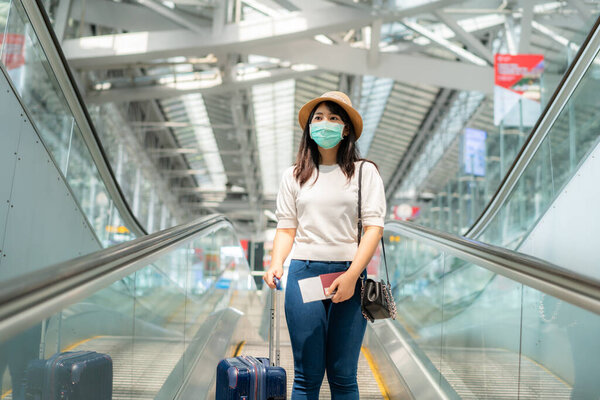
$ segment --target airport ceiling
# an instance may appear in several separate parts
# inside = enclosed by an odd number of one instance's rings
[[[300,136],[295,113],[304,102],[329,90],[347,91],[364,118],[365,128],[359,146],[362,154],[379,164],[390,202],[408,174],[418,154],[436,129],[458,109],[453,104],[464,99],[461,93],[478,93],[477,102],[468,115],[483,125],[492,121],[489,113],[493,79],[493,53],[543,53],[548,61],[547,73],[559,76],[565,71],[564,50],[569,40],[581,40],[592,16],[598,13],[598,2],[581,0],[558,1],[362,0],[47,0],[55,29],[69,63],[78,75],[87,104],[116,103],[155,162],[155,168],[179,199],[177,205],[196,215],[215,211],[227,214],[247,233],[258,232],[274,224],[274,203],[282,171],[293,163]],[[442,185],[449,169],[443,163],[431,174]],[[150,107],[158,112],[143,112]]]

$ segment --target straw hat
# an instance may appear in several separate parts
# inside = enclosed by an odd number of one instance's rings
[[[360,114],[352,106],[351,100],[345,93],[337,91],[331,91],[325,93],[319,97],[311,100],[302,106],[299,112],[298,117],[299,123],[302,129],[304,129],[313,108],[318,104],[325,101],[330,101],[335,103],[342,107],[347,113],[353,125],[356,137],[357,140],[362,133],[363,123]]]

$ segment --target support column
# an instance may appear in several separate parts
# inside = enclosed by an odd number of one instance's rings
[[[55,21],[54,26],[54,30],[59,43],[62,43],[68,25],[68,21],[71,13],[72,4],[72,0],[60,0],[59,4],[57,8]]]

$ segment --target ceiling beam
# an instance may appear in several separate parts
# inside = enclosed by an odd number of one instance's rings
[[[451,30],[453,31],[457,38],[461,40],[465,44],[468,49],[482,57],[492,65],[495,62],[491,51],[480,42],[480,40],[462,28],[457,21],[443,12],[439,11],[434,11],[433,14]]]
[[[395,19],[415,16],[421,14],[429,13],[435,10],[441,9],[448,6],[462,3],[467,0],[443,0],[431,1],[418,6],[412,6],[401,8],[395,6],[377,7],[375,8],[368,4],[360,3],[356,0],[328,0],[334,3],[343,4],[347,6],[363,10],[369,12],[379,12],[387,16],[391,19]]]
[[[175,88],[165,85],[160,85],[141,87],[135,87],[114,89],[95,91],[88,91],[86,98],[86,103],[93,104],[99,104],[109,102],[113,102],[134,101],[152,99],[162,99],[181,96],[186,94],[199,93],[204,95],[209,94],[219,94],[230,93],[249,88],[257,84],[270,83],[288,79],[298,79],[303,77],[315,75],[321,72],[314,68],[305,67],[307,69],[295,71],[291,69],[275,72],[268,72],[263,76],[252,79],[238,80],[222,83],[213,87],[195,88]],[[185,82],[188,87],[190,82]]]
[[[379,53],[379,65],[371,69],[367,65],[368,50],[355,48],[345,45],[326,45],[313,40],[300,40],[291,44],[274,44],[244,50],[245,52],[283,59],[297,64],[310,63],[316,63],[319,69],[357,75],[369,75],[391,79],[412,84],[418,82],[422,84],[461,90],[474,90],[483,92],[487,94],[492,93],[494,79],[492,67],[475,65],[462,62],[443,60],[425,56],[383,53]]]
[[[229,24],[224,27],[221,34],[214,36],[209,28],[202,35],[186,30],[156,32],[142,32],[97,36],[68,40],[64,42],[63,49],[73,67],[93,66],[98,67],[178,56],[195,56],[215,52],[236,52],[250,45],[280,42],[286,40],[291,40],[368,25],[376,18],[362,11],[338,6],[329,6],[315,12],[295,13],[280,17],[267,19],[252,23]]]
[[[204,29],[197,24],[189,20],[185,16],[181,15],[174,10],[170,9],[163,5],[153,0],[135,0],[140,4],[146,7],[168,19],[180,26],[188,29],[194,32],[203,33]]]
[[[415,32],[423,36],[453,53],[461,59],[474,64],[484,66],[489,64],[483,59],[466,50],[424,27],[414,22],[407,21],[402,23],[403,25]]]
[[[173,22],[149,9],[138,5],[102,0],[86,1],[84,9],[82,6],[82,0],[74,0],[69,18],[79,21],[82,19],[87,23],[117,29],[125,29],[129,31],[139,31],[156,30],[156,31],[177,29],[179,26]]]
[[[201,30],[202,35],[186,30],[181,30],[158,32],[140,32],[86,37],[64,41],[63,49],[73,68],[83,67],[104,68],[143,61],[179,56],[195,56],[212,52],[239,52],[249,46],[263,44],[276,44],[317,35],[337,32],[369,25],[374,21],[381,18],[383,23],[409,17],[433,10],[437,7],[462,2],[457,0],[440,0],[428,3],[423,6],[412,7],[393,12],[386,10],[379,13],[369,13],[349,7],[330,5],[317,10],[290,13],[286,15],[250,23],[227,24],[219,35],[213,34],[211,29]]]

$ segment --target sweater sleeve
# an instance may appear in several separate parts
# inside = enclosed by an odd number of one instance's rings
[[[276,207],[276,216],[278,221],[277,228],[285,229],[288,228],[297,228],[298,225],[296,203],[296,182],[293,173],[294,167],[290,167],[284,172],[277,196]]]
[[[386,211],[386,204],[384,187],[382,179],[376,167],[371,162],[365,162],[363,167],[362,188],[362,217],[364,226],[377,226],[384,227],[384,223]]]

